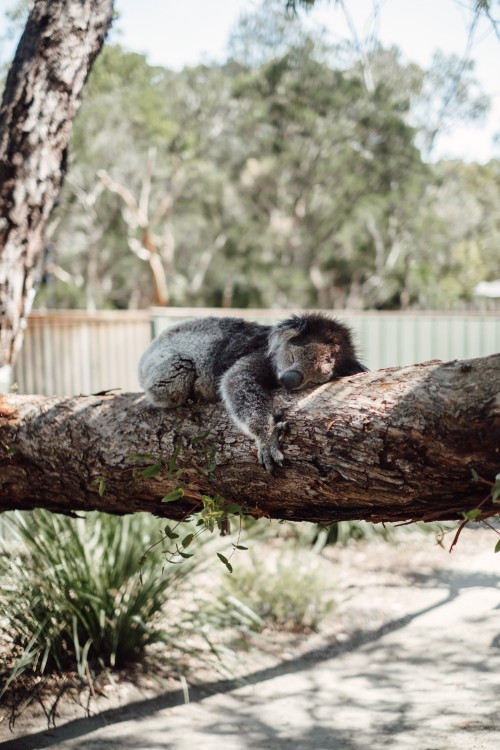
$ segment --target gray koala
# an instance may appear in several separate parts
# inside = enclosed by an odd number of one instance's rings
[[[139,379],[150,402],[155,406],[172,408],[183,404],[189,399],[211,402],[222,400],[231,419],[242,432],[254,439],[258,450],[258,462],[271,474],[276,464],[281,465],[284,457],[279,447],[279,433],[286,425],[273,413],[272,392],[281,386],[288,392],[312,385],[325,383],[336,378],[362,372],[367,369],[357,360],[349,329],[344,325],[322,314],[312,313],[292,316],[272,327],[236,318],[212,317],[188,320],[167,328],[153,341],[140,360]]]

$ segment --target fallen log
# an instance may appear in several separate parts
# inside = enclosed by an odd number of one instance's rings
[[[204,496],[241,505],[250,515],[319,522],[360,519],[376,522],[462,518],[463,513],[478,507],[482,518],[500,512],[485,483],[474,479],[473,473],[492,483],[500,469],[500,354],[466,361],[433,362],[369,372],[340,380],[294,396],[276,396],[286,408],[289,431],[283,440],[286,463],[271,476],[258,466],[252,442],[236,430],[220,404],[193,404],[170,411],[149,406],[142,395],[133,393],[80,396],[72,398],[11,395],[0,395],[0,511],[39,508],[64,513],[95,509],[117,514],[147,511],[160,516],[177,519],[202,508]]]

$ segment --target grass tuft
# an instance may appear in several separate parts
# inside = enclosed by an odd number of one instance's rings
[[[144,550],[160,536],[158,521],[147,514],[119,517],[94,512],[75,519],[38,510],[28,513],[9,514],[9,543],[4,542],[0,562],[0,625],[7,638],[7,650],[11,657],[11,667],[0,676],[0,696],[17,677],[27,672],[40,675],[50,672],[76,671],[80,677],[88,676],[90,668],[116,668],[142,659],[148,646],[160,643],[182,650],[183,634],[182,618],[177,611],[171,626],[165,627],[165,606],[193,570],[194,564],[186,561],[181,566],[163,565],[162,545],[158,545],[144,558]]]
[[[259,556],[251,549],[249,564],[236,566],[233,573],[225,575],[216,606],[220,612],[224,612],[229,625],[260,632],[266,625],[294,631],[306,631],[316,629],[321,621],[333,608],[332,587],[321,569],[321,557],[305,548],[296,547],[292,550],[279,552],[271,557],[266,554]]]

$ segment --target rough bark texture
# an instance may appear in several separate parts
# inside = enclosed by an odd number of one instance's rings
[[[113,16],[113,0],[36,0],[8,75],[0,117],[0,368],[12,365],[21,346],[24,322],[34,294],[34,282],[43,247],[43,230],[59,194],[73,119],[78,109],[80,93],[90,68],[103,43]]]
[[[500,469],[500,354],[484,358],[450,363],[434,362],[367,373],[326,385],[287,401],[290,433],[284,438],[286,465],[272,477],[257,465],[253,445],[232,426],[221,405],[198,405],[170,411],[149,407],[141,394],[82,396],[71,399],[8,395],[0,398],[0,510],[42,507],[61,512],[95,509],[116,513],[147,511],[174,519],[200,507],[200,495],[206,494],[242,504],[252,515],[311,521],[362,519],[374,521],[432,520],[460,517],[461,512],[480,506],[485,515],[500,512],[500,506],[492,503],[487,486],[470,478],[473,469],[482,477],[492,481]],[[137,452],[165,458],[160,473],[148,478],[142,471],[157,458],[131,458]],[[162,503],[163,496],[181,485],[186,494],[176,502]]]

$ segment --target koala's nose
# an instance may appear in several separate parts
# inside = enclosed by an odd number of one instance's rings
[[[281,384],[287,391],[291,391],[299,388],[303,381],[303,377],[299,371],[293,370],[289,370],[282,374],[279,378]]]

